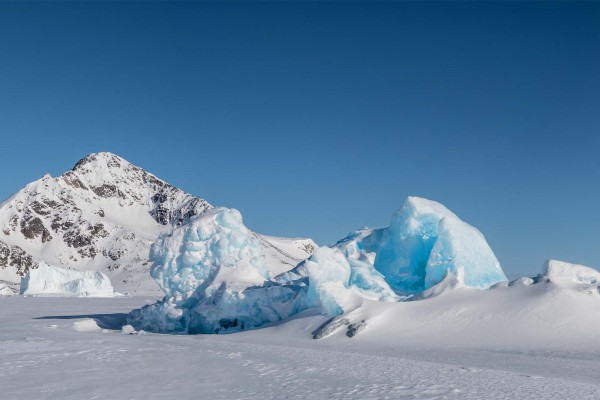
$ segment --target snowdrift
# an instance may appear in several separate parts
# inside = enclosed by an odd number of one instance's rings
[[[416,300],[396,303],[365,301],[361,307],[334,319],[327,324],[324,337],[347,337],[347,326],[364,321],[368,328],[356,340],[378,347],[400,343],[409,347],[430,347],[449,348],[526,349],[539,348],[564,350],[565,348],[586,350],[597,348],[597,340],[600,327],[600,273],[592,268],[549,259],[545,264],[540,274],[533,278],[520,278],[513,281],[511,285],[497,285],[488,290],[478,290],[460,285],[438,292],[431,296],[423,296]],[[278,327],[278,334],[285,335],[282,331],[295,330],[299,327],[292,325]],[[447,279],[434,288],[450,284],[457,280]],[[345,326],[338,323],[342,318],[348,322]]]
[[[20,293],[23,295],[72,296],[112,297],[114,293],[112,285],[107,276],[100,272],[80,272],[51,266],[41,261],[37,269],[31,269],[21,281]]]
[[[554,260],[548,260],[544,265],[542,272],[538,277],[538,281],[544,281],[551,282],[557,285],[570,287],[573,288],[580,288],[588,286],[600,285],[600,272],[590,267],[574,264],[567,263],[562,261]]]
[[[483,289],[506,279],[498,262],[481,233],[463,221],[439,203],[410,196],[393,217],[388,228],[358,230],[334,246],[318,248],[311,257],[290,270],[277,275],[267,267],[264,249],[250,230],[244,226],[241,215],[237,210],[224,208],[211,209],[191,219],[189,223],[160,236],[152,247],[150,258],[153,262],[151,274],[167,296],[161,301],[131,312],[127,322],[137,329],[160,332],[199,333],[222,333],[254,328],[284,320],[307,309],[314,309],[333,317],[359,308],[365,301],[394,302],[410,300],[425,292],[437,293],[434,289],[450,275],[455,283],[443,287],[462,286]]]

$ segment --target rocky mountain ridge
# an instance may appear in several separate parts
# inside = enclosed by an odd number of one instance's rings
[[[0,204],[0,280],[16,283],[30,268],[36,268],[39,261],[71,269],[101,271],[107,274],[118,292],[158,293],[158,288],[149,276],[149,248],[159,234],[186,223],[191,218],[213,207],[206,200],[182,191],[112,153],[103,152],[90,154],[76,163],[72,169],[55,178],[47,175],[33,182]],[[278,246],[261,236],[264,248],[269,248],[274,262],[292,264],[309,255],[315,247],[313,241],[293,240]]]

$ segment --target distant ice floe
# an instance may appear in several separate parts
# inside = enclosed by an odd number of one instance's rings
[[[113,288],[108,277],[100,272],[82,272],[55,267],[49,265],[44,262],[40,262],[38,268],[32,269],[21,279],[20,294],[25,295],[68,296],[112,297],[114,294]]]

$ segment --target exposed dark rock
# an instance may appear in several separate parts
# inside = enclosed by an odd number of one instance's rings
[[[85,184],[82,183],[77,177],[74,172],[70,171],[62,175],[62,180],[67,184],[75,188],[88,189]]]
[[[38,266],[38,262],[36,261],[28,254],[24,250],[17,246],[10,246],[0,241],[0,268],[4,269],[8,266],[15,266],[17,269],[17,273],[19,276],[23,276],[31,269],[36,269]]]
[[[102,254],[106,257],[110,258],[111,260],[116,261],[120,259],[126,255],[128,253],[123,249],[112,249],[106,250],[108,249],[103,249]]]
[[[94,238],[90,235],[83,234],[78,230],[68,230],[63,236],[65,243],[70,247],[79,248],[91,245]]]
[[[367,325],[365,320],[361,320],[360,322],[356,322],[349,325],[346,334],[349,338],[352,338],[365,328],[366,328]]]
[[[53,239],[50,233],[45,227],[42,221],[39,217],[33,217],[29,216],[29,218],[23,218],[21,221],[21,232],[25,238],[30,239],[34,239],[41,236],[43,244]]]
[[[103,185],[96,187],[91,187],[91,190],[97,195],[101,197],[107,198],[116,197],[125,197],[123,196],[119,196],[120,192],[115,185],[109,184],[103,184]]]
[[[120,265],[118,264],[112,264],[107,267],[108,271],[112,271],[111,272],[116,270],[120,268]]]
[[[173,208],[171,203],[174,195],[174,191],[179,190],[169,185],[165,185],[163,189],[152,197],[152,200],[155,205],[154,209],[149,212],[157,222],[163,225],[171,224],[177,226],[181,226],[194,216],[210,208],[210,205],[204,200],[197,198],[193,199],[179,208]]]
[[[10,252],[10,247],[4,243],[0,241],[0,268],[3,268],[7,266],[9,262]]]
[[[313,335],[313,339],[320,339],[330,335],[338,329],[343,326],[347,326],[351,323],[348,318],[343,317],[341,318],[333,318],[327,321],[323,324],[315,331]]]
[[[32,201],[29,205],[30,208],[36,213],[43,216],[47,215],[51,213],[51,209],[49,209],[46,205],[41,203],[37,201]]]
[[[96,223],[95,225],[91,226],[88,227],[92,236],[102,237],[106,237],[110,234],[104,229],[104,225],[101,223]]]
[[[13,215],[10,220],[9,222],[9,226],[10,228],[13,232],[16,231],[16,228],[18,224],[19,218],[18,220],[18,215]]]
[[[8,222],[0,227],[0,234],[7,242],[0,250],[0,266],[22,264],[19,271],[24,272],[35,265],[34,259],[19,248],[12,252],[9,240],[35,240],[60,251],[53,259],[65,261],[71,266],[82,265],[98,255],[106,257],[104,268],[130,268],[148,271],[148,248],[152,240],[137,237],[127,223],[119,224],[119,212],[107,219],[103,202],[97,199],[115,199],[118,206],[136,205],[146,208],[153,219],[163,225],[181,225],[195,215],[211,207],[206,201],[188,194],[162,181],[153,175],[110,153],[91,154],[80,161],[69,171],[56,178],[47,175],[18,192],[13,199],[6,202],[0,210],[3,220]],[[56,242],[64,242],[69,249],[62,247],[52,247]],[[49,255],[49,250],[42,246],[39,251]]]
[[[51,225],[51,229],[55,231],[55,232],[64,231],[68,230],[68,229],[74,225],[74,223],[70,221],[64,221],[59,217],[61,216],[58,216],[52,221]]]
[[[316,250],[314,245],[309,243],[305,243],[302,249],[303,250],[308,254],[311,254],[311,256],[314,252]]]

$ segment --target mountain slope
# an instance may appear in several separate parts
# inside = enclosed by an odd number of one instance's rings
[[[104,152],[91,154],[81,160],[70,170],[55,178],[47,175],[25,187],[0,205],[0,280],[16,282],[31,268],[35,268],[39,261],[79,270],[100,270],[108,275],[117,291],[142,294],[159,293],[158,287],[149,276],[150,263],[148,259],[149,248],[160,233],[185,223],[192,217],[212,207],[206,200],[184,192],[140,168],[113,154]],[[276,270],[298,262],[312,252],[300,250],[314,248],[313,241],[284,239],[274,244],[268,238],[260,236],[262,245],[267,249],[267,257]]]

